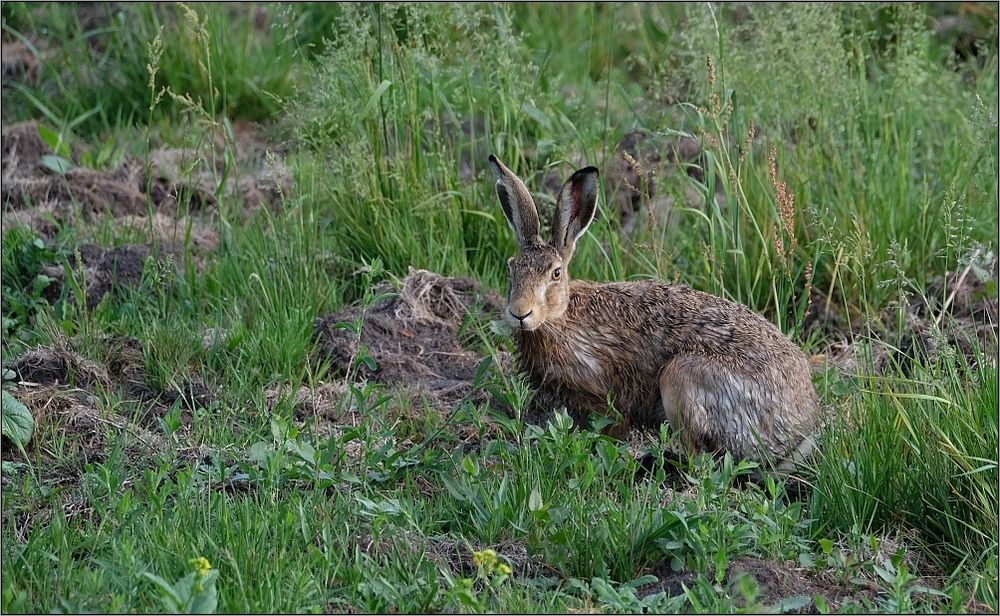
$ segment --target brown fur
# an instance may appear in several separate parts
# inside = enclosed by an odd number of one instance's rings
[[[539,240],[535,207],[519,179],[492,156],[499,192],[519,196],[503,209],[517,210],[511,223],[522,251],[510,260],[510,287],[505,318],[513,328],[519,363],[537,390],[537,402],[553,409],[563,406],[579,421],[594,413],[607,415],[609,402],[622,418],[609,432],[622,437],[631,427],[650,427],[668,421],[689,451],[731,452],[737,458],[772,462],[807,453],[816,424],[818,403],[805,354],[768,321],[742,305],[680,285],[651,281],[600,284],[571,280],[567,268],[577,239],[591,222],[596,205],[596,169],[589,168],[576,172],[561,190],[550,244]],[[534,227],[521,228],[522,221],[534,221]]]

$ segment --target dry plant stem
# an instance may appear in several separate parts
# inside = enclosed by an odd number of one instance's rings
[[[977,248],[969,259],[969,263],[962,272],[949,294],[940,311],[934,320],[935,326],[939,326],[944,315],[948,310],[950,306],[953,302],[959,289],[961,289],[963,284],[973,265],[982,250]]]

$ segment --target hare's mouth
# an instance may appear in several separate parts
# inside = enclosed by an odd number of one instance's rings
[[[541,321],[536,318],[535,311],[531,310],[524,314],[519,314],[508,308],[506,316],[507,321],[514,331],[532,331],[540,327]]]

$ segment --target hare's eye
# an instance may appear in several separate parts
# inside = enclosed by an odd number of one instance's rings
[[[557,268],[552,271],[552,276],[553,280],[559,280],[561,276],[561,268]]]

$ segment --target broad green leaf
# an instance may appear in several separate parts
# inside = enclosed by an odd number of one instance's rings
[[[27,444],[32,435],[34,424],[33,417],[25,406],[11,395],[8,391],[4,390],[2,394],[2,410],[0,410],[0,417],[2,417],[2,434],[10,439],[16,446],[20,448]]]
[[[201,588],[194,593],[190,607],[190,613],[199,614],[209,614],[216,612],[218,601],[218,595],[216,587],[216,582],[219,576],[219,571],[214,569],[207,572],[200,583]]]
[[[72,162],[60,156],[54,155],[43,155],[40,160],[41,164],[52,171],[62,176],[74,168]]]
[[[180,610],[184,603],[184,598],[180,596],[174,586],[161,577],[148,572],[142,572],[143,576],[155,584],[160,589],[161,599],[168,610],[176,612]]]
[[[11,461],[3,460],[1,465],[2,467],[2,475],[7,476],[12,475],[16,475],[22,468],[26,467],[26,464],[19,462],[15,462]]]
[[[542,509],[543,505],[543,501],[540,493],[538,488],[533,488],[529,496],[528,503],[528,509],[533,512]]]
[[[442,478],[446,488],[451,496],[455,499],[462,502],[471,502],[475,499],[475,495],[470,488],[466,486],[456,479],[444,474]]]

